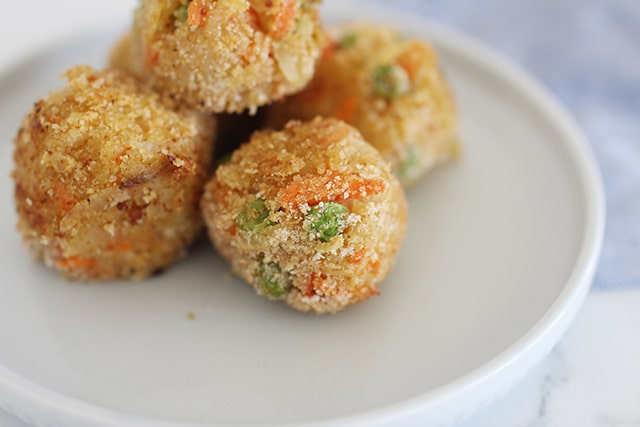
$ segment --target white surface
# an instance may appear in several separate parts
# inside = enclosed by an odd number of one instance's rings
[[[640,341],[631,338],[640,335],[640,291],[627,290],[616,292],[598,292],[589,294],[581,311],[564,338],[551,354],[535,367],[520,384],[516,385],[508,394],[454,427],[640,427],[640,363]],[[27,425],[0,411],[0,427],[27,427]]]
[[[409,193],[412,209],[411,233],[395,271],[383,287],[383,296],[332,318],[305,317],[254,297],[249,289],[219,275],[217,287],[212,286],[211,254],[201,249],[193,259],[151,283],[125,286],[77,286],[58,281],[52,273],[32,264],[19,249],[18,237],[9,225],[2,229],[2,264],[14,280],[0,288],[0,337],[5,345],[0,351],[0,363],[27,379],[85,402],[128,413],[189,421],[213,421],[278,422],[348,415],[415,398],[371,415],[380,423],[419,409],[444,420],[468,413],[503,390],[553,345],[579,304],[589,273],[589,253],[579,254],[583,232],[597,233],[592,196],[584,186],[581,161],[568,137],[572,137],[531,91],[513,86],[524,81],[482,64],[483,57],[461,50],[443,38],[446,66],[465,114],[463,136],[467,144],[465,158],[457,165],[445,168]],[[54,84],[56,74],[77,61],[99,63],[113,37],[107,35],[100,44],[89,38],[32,62],[0,83],[4,101],[0,102],[1,137],[7,140],[27,106]],[[39,400],[39,420],[56,426],[73,407],[76,417],[108,419],[110,415],[30,388],[25,408]],[[9,180],[2,181],[3,218],[13,218]],[[404,28],[420,33],[423,22],[403,19]],[[44,420],[46,403],[58,409]],[[10,154],[3,153],[4,169],[9,169]],[[196,312],[196,322],[185,320],[188,311]],[[580,272],[571,271],[580,256]],[[393,20],[392,15],[378,14],[378,18]]]

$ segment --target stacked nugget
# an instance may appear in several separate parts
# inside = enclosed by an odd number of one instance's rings
[[[16,139],[14,180],[21,233],[27,245],[68,278],[86,280],[145,277],[166,267],[183,254],[205,223],[215,248],[260,296],[283,301],[297,310],[331,314],[379,293],[378,286],[390,270],[405,234],[407,209],[403,188],[438,163],[454,157],[457,148],[455,107],[433,50],[423,42],[403,39],[391,30],[362,25],[342,27],[327,46],[315,0],[140,0],[132,28],[111,53],[111,68],[101,72],[79,66],[66,73],[70,85],[37,103],[26,117]],[[280,101],[266,110],[267,124],[281,130],[258,131],[209,177],[216,113],[255,113],[259,107]]]
[[[440,69],[437,52],[424,41],[404,38],[395,30],[362,24],[351,24],[335,29],[332,42],[327,46],[314,78],[304,91],[270,107],[267,113],[267,125],[278,127],[292,119],[309,119],[318,115],[337,117],[353,125],[361,131],[365,139],[379,150],[384,159],[390,162],[393,170],[404,185],[412,184],[436,165],[456,157],[458,152],[457,127],[457,113],[450,89]]]
[[[272,299],[281,299],[300,311],[335,312],[378,293],[377,287],[390,269],[406,231],[406,201],[399,183],[377,151],[363,139],[356,129],[336,119],[316,119],[309,122],[291,122],[281,131],[260,131],[234,153],[230,161],[220,166],[206,189],[202,205],[211,238],[218,251],[231,262],[234,271],[254,287],[257,293]]]
[[[117,70],[95,71],[88,67],[76,67],[67,72],[68,85],[36,103],[24,119],[15,141],[14,161],[15,198],[19,217],[18,227],[27,246],[68,278],[83,280],[101,280],[117,278],[142,278],[166,267],[185,253],[185,248],[197,236],[202,224],[198,205],[203,186],[208,178],[214,123],[212,118],[181,107],[174,107],[134,79]]]
[[[125,37],[114,57],[115,63],[124,64],[130,70],[151,82],[157,90],[194,108],[210,112],[241,112],[248,108],[253,112],[256,108],[301,90],[313,76],[316,61],[321,52],[324,41],[315,0],[142,0],[140,7],[136,10],[132,34]]]
[[[135,13],[134,26],[112,55],[113,69],[96,71],[87,67],[77,67],[67,71],[68,86],[39,101],[25,117],[15,141],[15,197],[19,218],[18,228],[26,245],[66,277],[79,280],[140,279],[165,268],[181,257],[202,228],[203,223],[199,206],[203,188],[210,174],[215,125],[211,112],[249,110],[300,89],[310,80],[321,49],[322,39],[315,3],[292,0],[250,1],[229,0],[159,1],[143,0]]]

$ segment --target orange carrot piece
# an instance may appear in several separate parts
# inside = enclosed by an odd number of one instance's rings
[[[362,198],[385,191],[386,186],[382,180],[368,179],[355,174],[342,175],[332,174],[324,175],[309,175],[300,180],[289,183],[281,192],[280,196],[283,204],[295,207],[305,203],[311,206],[316,205],[321,202],[335,201],[339,202],[345,200]]]
[[[59,182],[56,183],[54,188],[55,202],[58,206],[59,210],[64,213],[69,212],[77,203],[68,190],[66,186]]]
[[[95,258],[89,257],[84,257],[76,255],[72,255],[63,259],[58,263],[58,267],[64,269],[73,269],[85,271],[89,271],[94,270],[97,266],[97,262]]]
[[[128,241],[124,240],[117,240],[109,244],[109,249],[110,249],[117,252],[128,252],[132,250],[133,248],[132,244]]]
[[[205,3],[201,0],[193,0],[189,5],[187,13],[188,15],[188,22],[189,24],[197,27],[201,27],[205,25],[206,20],[208,12],[209,11]]]
[[[297,7],[297,0],[281,0],[278,11],[272,24],[271,23],[270,34],[276,39],[281,39],[289,33],[295,22]]]
[[[381,262],[378,260],[374,261],[370,261],[368,264],[368,266],[371,272],[375,274],[377,274],[380,270],[381,266]]]
[[[412,80],[414,79],[421,65],[425,63],[425,58],[429,58],[433,63],[435,60],[435,53],[432,51],[422,43],[418,41],[413,41],[396,59],[397,64],[404,69]]]
[[[366,255],[368,251],[366,248],[364,248],[357,251],[348,257],[348,262],[352,264],[358,264],[362,262]]]

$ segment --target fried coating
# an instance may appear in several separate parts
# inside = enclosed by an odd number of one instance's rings
[[[194,108],[209,112],[241,112],[247,109],[254,113],[256,108],[301,90],[310,80],[324,43],[324,36],[319,19],[316,0],[141,0],[135,15],[133,30],[133,56],[143,64],[127,67],[134,70],[142,69],[142,77],[149,79],[157,90]]]
[[[271,299],[283,300],[294,309],[319,313],[333,313],[379,293],[378,286],[391,268],[405,234],[407,210],[404,192],[397,179],[375,149],[364,141],[356,129],[336,119],[317,119],[307,122],[292,121],[281,131],[259,131],[234,153],[230,161],[220,166],[206,187],[202,202],[203,213],[211,239],[220,254],[230,262],[234,272],[253,286],[257,293]]]
[[[23,120],[15,141],[13,178],[15,185],[15,200],[19,218],[17,226],[27,247],[67,278],[86,281],[122,278],[140,279],[165,268],[185,254],[185,249],[199,233],[202,227],[199,200],[209,175],[214,127],[214,119],[182,108],[176,108],[133,78],[118,70],[95,71],[86,65],[66,71],[67,86],[37,102]]]
[[[440,68],[436,51],[424,41],[404,38],[395,30],[364,24],[350,24],[334,30],[334,39],[325,50],[313,80],[304,91],[268,108],[266,123],[276,129],[291,119],[309,119],[318,115],[338,118],[358,128],[366,140],[379,150],[385,160],[389,161],[403,185],[410,185],[436,165],[456,157],[459,152],[457,133],[457,112],[451,91]]]

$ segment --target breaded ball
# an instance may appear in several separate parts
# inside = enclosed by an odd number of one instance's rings
[[[304,91],[270,107],[267,116],[267,125],[278,128],[291,119],[309,119],[317,115],[337,117],[353,125],[360,130],[366,140],[380,151],[405,186],[412,183],[435,165],[456,157],[459,149],[457,135],[457,114],[452,93],[440,69],[436,51],[424,41],[403,38],[395,30],[362,24],[351,24],[334,30],[334,40],[327,48],[320,62],[314,79]]]
[[[133,47],[136,51],[135,56],[142,61],[143,77],[148,78],[159,91],[197,109],[209,112],[241,112],[246,109],[254,112],[256,108],[302,89],[311,79],[324,43],[324,34],[320,24],[316,0],[141,0],[135,15],[133,31]]]
[[[292,121],[281,131],[260,131],[234,153],[230,161],[220,166],[205,190],[202,207],[209,234],[216,248],[231,264],[233,271],[254,287],[257,293],[272,299],[283,300],[297,310],[321,313],[334,312],[378,294],[378,285],[390,270],[405,234],[407,207],[403,190],[387,164],[373,147],[364,141],[356,129],[336,119],[317,119],[305,123]]]
[[[118,70],[95,71],[85,65],[66,71],[67,86],[37,102],[23,120],[15,141],[13,178],[15,183],[15,200],[19,217],[18,228],[27,247],[68,278],[87,281],[121,278],[142,278],[165,268],[181,256],[202,228],[199,200],[209,175],[214,127],[213,118],[181,108],[176,109],[131,77]]]

